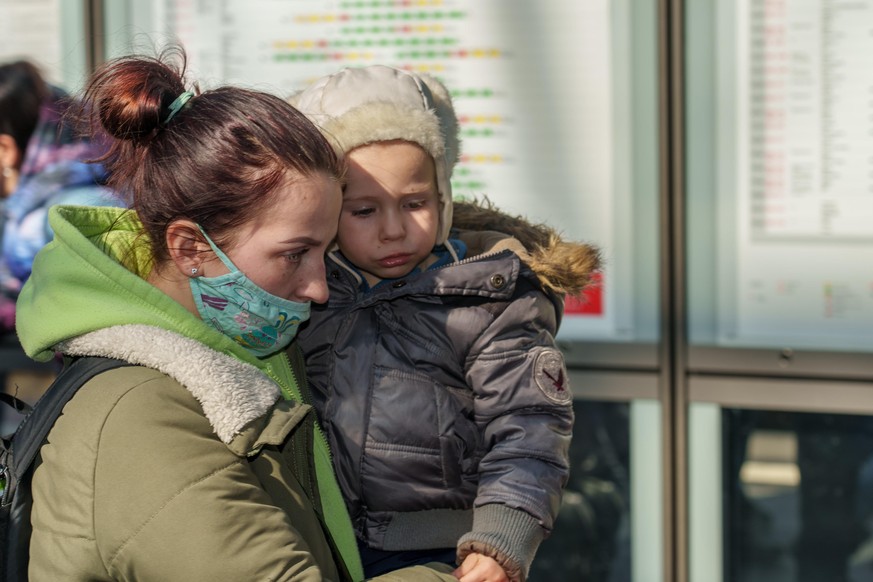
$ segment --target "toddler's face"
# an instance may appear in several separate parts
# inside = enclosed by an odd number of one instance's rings
[[[337,241],[340,249],[348,260],[363,271],[371,285],[381,279],[392,279],[404,276],[428,259],[435,244],[439,227],[440,207],[433,159],[420,146],[404,141],[397,140],[370,144],[354,149],[346,156],[348,163],[347,182],[344,194]]]

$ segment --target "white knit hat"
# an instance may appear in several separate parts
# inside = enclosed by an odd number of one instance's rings
[[[358,146],[381,141],[404,140],[417,144],[431,155],[435,163],[437,185],[442,205],[440,228],[437,244],[445,243],[451,228],[452,208],[451,174],[459,156],[458,122],[446,87],[433,77],[381,65],[373,65],[360,68],[348,68],[320,79],[304,90],[291,96],[289,102],[319,126],[341,156]]]

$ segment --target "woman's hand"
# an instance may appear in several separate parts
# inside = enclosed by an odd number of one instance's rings
[[[453,573],[461,582],[510,582],[504,570],[497,561],[482,554],[472,553],[466,557],[462,563]]]

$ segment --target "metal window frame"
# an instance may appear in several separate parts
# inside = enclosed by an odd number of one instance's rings
[[[797,350],[790,348],[729,348],[710,346],[689,346],[688,371],[692,374],[786,378],[811,378],[867,382],[873,382],[873,355],[866,353],[845,352],[814,350]]]
[[[685,216],[684,32],[684,0],[659,0],[658,4],[660,189],[659,204],[661,219],[660,244],[661,340],[659,352],[660,378],[659,394],[662,407],[663,494],[664,514],[663,533],[664,545],[663,581],[688,582],[688,477],[687,452],[688,403],[684,372],[687,359],[686,311]]]

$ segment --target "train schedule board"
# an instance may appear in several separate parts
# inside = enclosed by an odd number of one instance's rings
[[[347,67],[379,63],[431,74],[444,81],[452,94],[461,124],[462,155],[453,177],[454,195],[470,198],[487,197],[503,210],[553,225],[568,238],[595,243],[604,250],[606,267],[599,276],[600,284],[583,297],[569,297],[561,333],[568,338],[633,339],[634,333],[633,268],[629,268],[632,231],[628,180],[631,162],[625,152],[631,141],[624,130],[631,96],[619,89],[626,81],[628,56],[617,39],[627,36],[627,22],[616,15],[628,2],[602,0],[539,2],[516,0],[336,0],[225,0],[217,3],[192,0],[157,0],[149,5],[150,27],[141,25],[134,30],[151,40],[178,39],[188,52],[191,76],[204,86],[230,82],[288,95],[325,74]]]
[[[720,193],[723,214],[735,217],[720,239],[721,252],[726,255],[720,288],[727,291],[721,299],[720,343],[731,345],[767,345],[868,351],[873,350],[873,72],[866,57],[873,51],[873,1],[823,2],[812,0],[746,0],[736,3],[734,56],[726,55],[724,62],[735,62],[735,86],[730,97],[736,99],[737,122],[719,131],[734,144],[736,171],[736,189]]]

